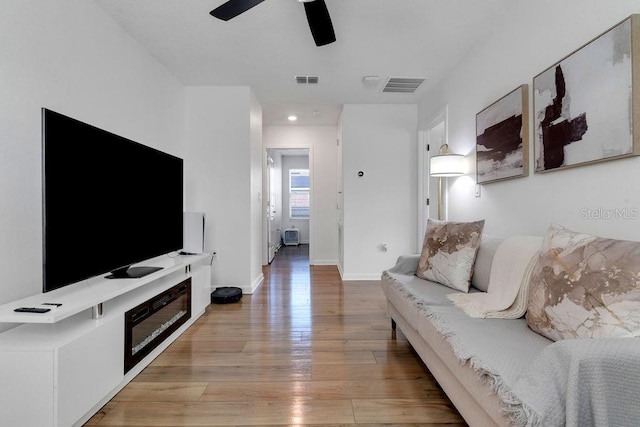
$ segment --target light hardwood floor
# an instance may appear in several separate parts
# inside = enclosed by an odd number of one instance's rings
[[[253,295],[245,295],[238,304],[212,305],[203,316],[85,425],[90,426],[233,426],[314,425],[407,426],[466,425],[400,332],[392,332],[379,282],[375,281],[343,283],[336,268],[332,266],[309,267],[308,246],[284,247],[270,266],[264,268],[265,282]]]

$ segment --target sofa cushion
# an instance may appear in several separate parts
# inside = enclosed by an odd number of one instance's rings
[[[451,302],[445,297],[453,291],[449,288],[433,282],[418,278],[414,275],[394,273],[388,270],[383,273],[381,282],[383,291],[389,302],[396,307],[397,310],[401,312],[410,325],[416,330],[418,326],[417,320],[419,310],[425,305],[451,305]]]
[[[494,257],[498,247],[504,240],[504,239],[483,235],[481,239],[479,248],[477,254],[472,277],[471,286],[483,292],[487,292],[489,284],[490,273]]]
[[[429,219],[425,236],[421,255],[416,274],[420,278],[436,282],[463,292],[468,292],[474,265],[483,230],[484,220],[467,223],[463,222],[454,222],[440,221]]]
[[[552,225],[545,237],[533,272],[528,309],[526,317],[529,328],[553,340],[572,338],[629,337],[640,335],[640,243],[597,237],[592,235],[573,232],[557,225]]]

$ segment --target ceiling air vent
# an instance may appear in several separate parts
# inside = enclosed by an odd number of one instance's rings
[[[414,93],[418,88],[425,80],[424,78],[410,78],[394,77],[390,77],[387,81],[382,91],[388,93]]]
[[[295,76],[294,78],[296,83],[299,84],[318,84],[319,79],[318,76]]]

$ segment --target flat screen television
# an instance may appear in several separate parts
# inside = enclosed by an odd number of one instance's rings
[[[140,277],[156,270],[156,267],[129,267],[134,264],[181,249],[183,242],[183,161],[179,158],[47,109],[42,109],[43,179],[43,292],[48,292],[92,277],[110,273],[114,278]]]

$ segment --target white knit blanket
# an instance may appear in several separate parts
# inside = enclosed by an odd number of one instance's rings
[[[475,318],[491,318],[514,319],[519,318],[525,314],[528,302],[530,277],[542,242],[542,237],[532,236],[513,236],[504,240],[497,249],[493,260],[489,278],[489,285],[486,293],[460,293],[450,294],[446,297],[468,315]]]
[[[541,351],[512,387],[512,392],[516,399],[527,403],[528,416],[520,418],[517,424],[522,425],[577,427],[590,426],[603,427],[640,425],[640,407],[638,400],[640,389],[640,338],[599,338],[595,339],[569,339],[556,342]]]

